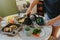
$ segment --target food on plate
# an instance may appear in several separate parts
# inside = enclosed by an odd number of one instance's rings
[[[14,20],[12,19],[8,22],[14,24]]]
[[[39,36],[41,32],[41,28],[39,27],[34,29],[32,34],[37,37],[39,37]]]
[[[11,32],[15,30],[17,30],[20,25],[18,24],[9,24],[3,28],[2,27],[2,31],[7,32]]]
[[[4,27],[4,32],[11,32],[13,30],[11,28],[7,27],[5,29]]]
[[[17,26],[15,25],[11,25],[10,28],[14,30],[18,29],[17,28]]]
[[[19,19],[18,21],[19,23],[23,23],[25,19]]]
[[[33,36],[38,37],[41,35],[39,34],[33,34]]]
[[[23,18],[19,18],[18,21],[18,22],[23,24],[30,25],[32,24],[32,20],[28,17],[24,18],[23,16]]]
[[[9,16],[7,17],[6,18],[7,22],[12,23],[14,23],[14,18],[17,16]]]

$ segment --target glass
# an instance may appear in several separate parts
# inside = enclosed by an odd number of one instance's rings
[[[27,36],[31,36],[32,32],[30,27],[26,25],[25,24],[23,30],[24,28],[24,34]]]

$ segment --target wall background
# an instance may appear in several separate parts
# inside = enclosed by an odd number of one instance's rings
[[[0,16],[6,16],[11,15],[17,13],[18,9],[17,11],[16,1],[14,0],[0,0]]]
[[[26,0],[21,0],[23,1],[17,0],[16,0],[17,6],[19,10],[20,11],[24,9],[23,6],[24,3],[26,3]],[[32,13],[33,14],[37,12],[37,5],[33,8]],[[30,1],[30,5],[33,1],[33,0],[28,0]]]

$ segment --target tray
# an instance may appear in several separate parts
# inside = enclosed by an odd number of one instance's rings
[[[0,30],[0,32],[1,34],[10,35],[14,36],[15,34],[16,36],[17,32],[18,34],[21,29],[22,28],[20,24],[9,24],[7,25]],[[2,31],[5,30],[3,29],[12,25],[16,25],[17,27],[17,29],[15,30],[10,31],[9,33],[9,31],[7,32]]]

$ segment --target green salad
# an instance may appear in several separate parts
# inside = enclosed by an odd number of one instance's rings
[[[32,34],[40,34],[41,32],[41,28],[37,27],[39,28],[36,28],[34,29]]]

